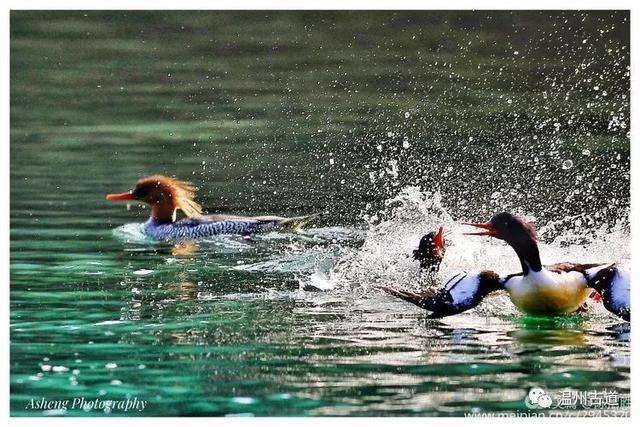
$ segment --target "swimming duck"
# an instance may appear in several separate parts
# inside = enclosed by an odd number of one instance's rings
[[[439,318],[460,313],[475,307],[486,296],[491,293],[502,289],[500,278],[497,273],[488,270],[477,272],[458,272],[443,282],[437,290],[431,289],[420,292],[405,291],[384,286],[378,288],[388,293],[431,312],[427,317],[432,318]],[[433,231],[426,234],[420,240],[418,249],[413,251],[414,259],[419,261],[421,270],[431,273],[437,273],[446,251],[442,225],[437,232]]]
[[[290,218],[275,216],[260,216],[254,217],[230,215],[202,215],[201,205],[194,201],[195,189],[191,183],[162,175],[155,175],[138,180],[134,188],[127,192],[107,195],[106,199],[110,201],[137,201],[145,203],[151,206],[151,215],[149,219],[144,225],[144,231],[147,236],[157,240],[189,240],[208,237],[223,234],[237,234],[244,235],[280,229],[285,230],[296,230],[318,216],[317,214]],[[177,219],[177,210],[181,211],[187,216],[181,219]]]
[[[575,312],[581,308],[594,289],[600,293],[605,308],[625,320],[630,320],[630,278],[628,273],[620,269],[614,264],[589,264],[561,263],[543,266],[540,259],[535,230],[532,224],[526,222],[508,213],[504,212],[495,215],[488,223],[473,223],[467,224],[485,231],[465,234],[490,236],[504,241],[514,249],[521,263],[522,272],[510,275],[501,280],[502,285],[508,292],[511,300],[522,312],[534,314],[555,315]]]
[[[476,306],[490,293],[503,289],[500,276],[495,272],[487,270],[478,272],[458,272],[445,281],[439,289],[435,290],[430,289],[420,292],[413,292],[381,286],[380,289],[386,292],[431,312],[427,318],[440,318],[461,313]]]
[[[437,272],[439,268],[446,251],[445,246],[445,241],[443,235],[443,228],[441,225],[437,232],[433,231],[426,234],[420,240],[418,249],[413,251],[414,259],[415,260],[419,261],[421,269],[431,272]]]

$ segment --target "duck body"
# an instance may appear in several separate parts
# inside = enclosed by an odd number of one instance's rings
[[[318,216],[317,214],[296,217],[262,216],[255,217],[231,215],[202,215],[202,208],[194,199],[195,189],[191,183],[160,175],[155,175],[138,180],[134,189],[124,193],[108,194],[105,199],[112,201],[138,201],[151,206],[151,215],[148,221],[143,225],[144,234],[156,240],[171,241],[192,240],[225,234],[245,235],[274,230],[297,230]],[[177,210],[181,211],[187,216],[181,219],[177,219]]]
[[[561,263],[545,266],[541,264],[534,226],[508,213],[498,213],[488,223],[476,224],[468,224],[487,231],[476,233],[464,233],[495,237],[508,243],[516,253],[522,266],[522,272],[508,276],[504,279],[503,286],[509,293],[511,301],[522,311],[529,314],[558,315],[577,312],[596,289],[601,296],[606,309],[626,320],[630,319],[630,276],[613,264],[589,264]]]
[[[441,263],[446,251],[442,225],[437,232],[433,231],[426,234],[421,238],[418,248],[413,251],[414,259],[420,263],[420,271],[427,274],[430,282],[437,286],[420,292],[415,292],[383,286],[378,288],[389,294],[409,302],[430,312],[428,318],[440,318],[464,312],[478,305],[488,293],[502,288],[502,281],[498,275],[491,271],[472,272],[462,271],[456,273],[441,282],[437,275]]]
[[[602,267],[592,267],[585,272],[589,285],[600,293],[604,305],[607,310],[627,321],[630,321],[630,312],[631,314],[630,301],[631,294],[630,287],[630,275],[629,271],[624,270],[613,264]]]
[[[412,292],[386,287],[379,288],[391,295],[395,296],[431,312],[427,317],[432,318],[440,318],[461,313],[478,305],[486,295],[494,291],[500,290],[503,286],[501,278],[494,271],[467,272],[463,271],[455,274],[445,281],[439,289],[420,292]]]
[[[195,240],[220,235],[247,235],[287,228],[297,222],[301,222],[309,217],[288,218],[280,217],[247,217],[219,215],[188,217],[172,222],[167,222],[151,217],[144,225],[144,231],[146,235],[156,240]]]
[[[529,314],[548,315],[566,314],[576,312],[587,300],[592,292],[586,285],[586,281],[584,275],[577,271],[572,271],[556,273],[543,268],[538,271],[531,271],[526,275],[510,277],[504,284],[504,288],[508,291],[511,301],[521,311]]]

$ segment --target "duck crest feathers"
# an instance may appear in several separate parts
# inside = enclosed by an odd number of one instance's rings
[[[149,184],[154,183],[169,195],[173,204],[174,210],[172,219],[175,221],[176,214],[175,210],[179,209],[188,217],[200,217],[202,214],[202,207],[194,199],[196,189],[191,182],[185,181],[162,175],[149,176],[138,181],[138,184]]]

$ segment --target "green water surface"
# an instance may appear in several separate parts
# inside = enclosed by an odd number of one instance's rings
[[[110,415],[168,416],[419,415],[463,415],[467,413],[527,411],[524,398],[530,386],[540,386],[551,392],[605,390],[627,395],[630,387],[630,326],[611,317],[572,316],[554,319],[468,313],[440,321],[426,320],[423,312],[378,292],[315,292],[299,288],[299,279],[332,266],[345,250],[357,250],[367,227],[361,216],[384,210],[384,201],[408,184],[440,192],[454,219],[483,220],[499,209],[535,214],[540,221],[584,215],[584,224],[611,226],[629,221],[629,13],[622,12],[75,12],[13,11],[11,15],[11,164],[10,403],[12,415],[107,415],[100,409],[37,410],[29,408],[31,400],[136,399],[148,402],[143,412],[111,410]],[[200,188],[199,199],[208,212],[286,215],[325,212],[313,229],[303,234],[221,239],[177,247],[147,242],[115,228],[147,219],[147,209],[106,203],[104,194],[129,190],[137,178],[158,172],[191,180]]]

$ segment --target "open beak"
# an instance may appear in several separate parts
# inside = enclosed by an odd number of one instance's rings
[[[440,248],[444,249],[443,227],[444,226],[440,226],[438,231],[434,239],[434,245],[436,248]]]
[[[134,200],[134,196],[132,191],[127,191],[129,192],[122,193],[110,194],[106,195],[106,200],[112,201],[125,200]]]
[[[493,225],[489,223],[464,223],[462,224],[471,226],[485,230],[485,231],[470,233],[462,233],[465,235],[471,235],[490,236],[494,237],[497,236],[497,231]]]

